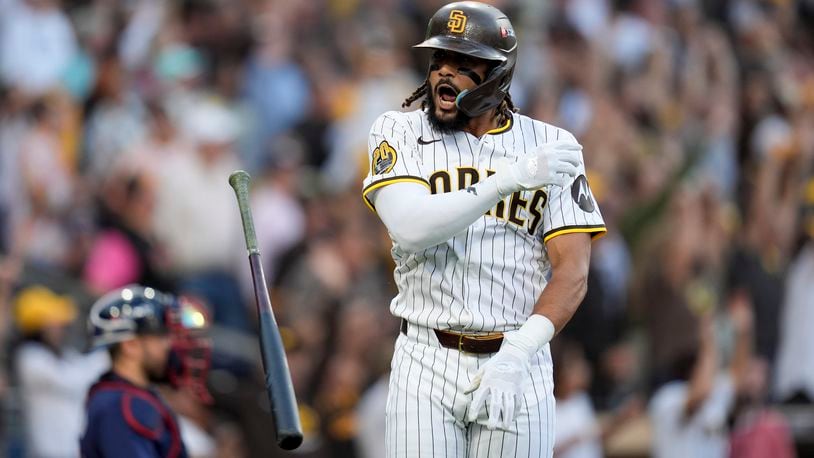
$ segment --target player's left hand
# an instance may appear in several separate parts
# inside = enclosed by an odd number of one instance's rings
[[[530,377],[530,359],[528,350],[510,340],[512,332],[507,332],[500,350],[479,369],[465,393],[468,394],[474,392],[473,399],[468,412],[468,421],[475,421],[483,409],[487,407],[488,418],[487,427],[492,430],[499,426],[503,429],[509,429],[514,421],[516,410],[522,395],[522,387],[527,377]]]

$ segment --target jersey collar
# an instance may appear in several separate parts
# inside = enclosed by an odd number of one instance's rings
[[[513,123],[514,113],[511,114],[511,115],[502,126],[487,131],[484,135],[497,135],[502,134],[508,131],[513,127]],[[430,116],[425,108],[424,112],[426,117]]]
[[[496,135],[501,134],[511,129],[513,125],[513,114],[512,116],[508,118],[505,124],[501,126],[486,132],[486,135]]]

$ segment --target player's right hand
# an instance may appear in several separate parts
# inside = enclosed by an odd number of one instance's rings
[[[470,422],[476,421],[483,412],[487,415],[487,427],[492,430],[499,428],[511,430],[519,404],[523,396],[523,385],[530,376],[530,363],[529,350],[522,345],[517,345],[510,340],[512,334],[518,331],[511,331],[505,334],[507,337],[499,351],[481,366],[464,393],[474,395],[469,407],[467,418]]]
[[[536,147],[527,154],[519,158],[516,162],[499,164],[496,171],[498,191],[502,197],[520,190],[533,190],[549,185],[565,186],[573,180],[578,173],[581,156],[582,146],[576,142],[561,140],[542,144]]]

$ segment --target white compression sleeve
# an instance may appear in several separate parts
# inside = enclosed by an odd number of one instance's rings
[[[446,241],[467,228],[487,211],[497,204],[501,197],[498,191],[495,175],[466,189],[442,194],[431,194],[427,188],[415,183],[395,183],[379,189],[373,198],[377,212],[390,233],[393,240],[403,249],[408,252],[414,252],[428,248]]]

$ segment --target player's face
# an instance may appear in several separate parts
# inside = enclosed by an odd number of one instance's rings
[[[430,111],[430,119],[442,130],[454,130],[462,128],[468,123],[469,117],[458,111],[455,101],[458,94],[464,90],[476,88],[477,84],[476,79],[483,81],[487,73],[489,64],[485,61],[449,51],[437,50],[432,55],[429,75],[430,93],[428,99]]]
[[[140,337],[142,345],[142,365],[149,378],[154,381],[163,380],[165,376],[169,354],[171,347],[171,337],[167,335],[148,335]]]

